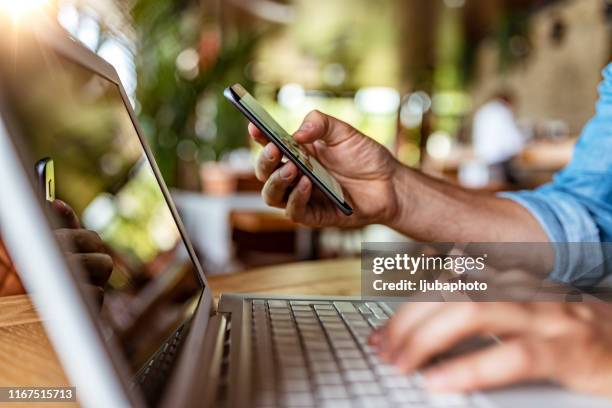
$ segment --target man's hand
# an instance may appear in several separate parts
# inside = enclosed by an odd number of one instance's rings
[[[60,200],[55,200],[51,205],[52,210],[58,217],[63,227],[54,231],[57,238],[64,253],[66,253],[69,261],[81,266],[86,275],[86,281],[93,286],[92,290],[95,296],[102,300],[103,288],[110,276],[114,267],[114,263],[112,258],[108,253],[102,240],[96,232],[81,228],[80,222],[73,209],[66,203]]]
[[[311,226],[361,226],[374,223],[389,223],[397,216],[398,210],[397,194],[394,182],[394,173],[400,165],[386,148],[362,134],[346,123],[317,111],[312,111],[305,119],[300,129],[294,134],[294,138],[336,178],[343,188],[346,199],[354,210],[354,214],[347,218],[333,203],[318,190],[314,190],[311,182],[307,177],[300,174],[296,165],[290,162],[281,165],[282,152],[273,144],[253,125],[249,125],[249,132],[254,139],[265,147],[256,164],[256,177],[265,184],[261,194],[268,205],[286,209],[288,216],[295,221]]]
[[[90,283],[88,289],[101,305],[103,297],[103,288],[113,271],[114,263],[112,258],[107,252],[101,239],[97,233],[82,228],[80,222],[73,209],[67,204],[60,200],[55,200],[51,205],[51,209],[58,217],[62,227],[54,231],[64,254],[66,253],[69,261],[81,266],[86,274],[86,282]],[[9,257],[0,240],[0,296],[5,296],[26,293]]]
[[[384,328],[372,335],[370,339],[371,344],[379,349],[381,358],[397,365],[401,371],[408,373],[427,366],[431,359],[449,350],[461,341],[476,336],[497,335],[502,341],[486,348],[441,362],[425,370],[426,381],[429,388],[435,391],[452,392],[463,392],[503,386],[514,383],[536,380],[552,380],[577,391],[612,396],[612,305],[601,303],[410,303],[403,306]]]
[[[314,189],[309,179],[298,172],[298,168],[290,162],[281,165],[282,153],[253,125],[248,126],[251,136],[265,148],[256,163],[256,177],[265,183],[262,194],[266,204],[285,209],[289,217],[295,221],[310,226],[358,227],[370,224],[384,224],[417,240],[425,242],[547,242],[548,238],[535,218],[523,207],[515,202],[488,194],[478,194],[427,176],[400,164],[386,148],[358,131],[346,123],[314,110],[305,118],[302,127],[292,136],[334,176],[343,188],[347,202],[354,208],[354,215],[346,217],[321,191]]]

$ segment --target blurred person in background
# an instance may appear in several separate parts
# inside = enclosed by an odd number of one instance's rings
[[[525,139],[516,122],[514,111],[516,100],[512,93],[504,90],[499,92],[496,96],[479,108],[474,115],[472,140],[475,155],[480,163],[487,166],[489,175],[489,181],[499,181],[514,184],[515,180],[512,174],[511,160],[523,150],[525,143]]]
[[[495,195],[472,191],[432,178],[399,163],[387,149],[344,122],[316,111],[309,114],[293,137],[335,176],[343,188],[348,202],[354,209],[354,216],[346,217],[290,162],[282,163],[282,153],[252,125],[248,126],[251,136],[265,147],[257,162],[255,175],[265,183],[261,194],[268,205],[285,209],[290,219],[314,227],[336,226],[359,227],[371,224],[384,224],[421,242],[510,242],[595,243],[612,242],[612,81],[612,64],[605,69],[596,115],[584,129],[570,164],[556,176],[553,182],[536,190]],[[605,303],[418,303],[406,304],[389,322],[386,327],[372,335],[371,340],[383,359],[394,363],[406,372],[425,367],[426,385],[435,390],[456,392],[495,387],[528,380],[551,380],[579,391],[612,396],[612,306]],[[517,152],[522,145],[514,125],[510,108],[497,101],[488,110],[497,110],[502,123],[487,124],[490,133],[498,129],[503,135],[483,134],[477,138],[500,141],[504,149],[489,156],[492,164],[502,162]],[[549,277],[558,281],[573,284],[601,279],[594,271],[607,262],[603,250],[570,259],[563,275]],[[467,338],[495,334],[504,341],[442,362],[427,369],[429,361]]]

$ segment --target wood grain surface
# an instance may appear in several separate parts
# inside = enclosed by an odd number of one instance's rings
[[[68,386],[69,382],[45,333],[44,328],[29,298],[25,295],[0,298],[0,386]],[[356,259],[308,262],[261,268],[230,275],[213,276],[208,279],[216,298],[222,293],[260,293],[294,295],[316,295],[345,296],[358,295],[360,291],[360,261]],[[0,407],[10,408],[39,406],[44,407],[75,406],[78,404],[56,403],[33,404],[29,403],[16,403],[4,404],[0,403]]]

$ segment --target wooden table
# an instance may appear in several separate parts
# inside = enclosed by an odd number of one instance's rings
[[[69,382],[46,335],[43,327],[34,308],[26,295],[0,298],[0,386],[67,386]],[[295,295],[320,295],[343,296],[358,295],[360,291],[360,261],[356,259],[309,262],[262,268],[231,275],[212,276],[208,279],[216,298],[222,293],[261,293]],[[31,406],[31,404],[4,404],[0,403],[0,407],[10,407]],[[44,404],[45,407],[60,405],[52,404]]]

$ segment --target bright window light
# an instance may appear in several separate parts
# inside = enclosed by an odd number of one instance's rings
[[[0,12],[7,13],[14,19],[17,20],[26,15],[35,12],[42,10],[49,2],[49,0],[0,0]]]
[[[400,96],[396,89],[384,87],[369,87],[360,89],[355,96],[355,101],[358,108],[365,113],[383,115],[396,113],[400,104]]]

